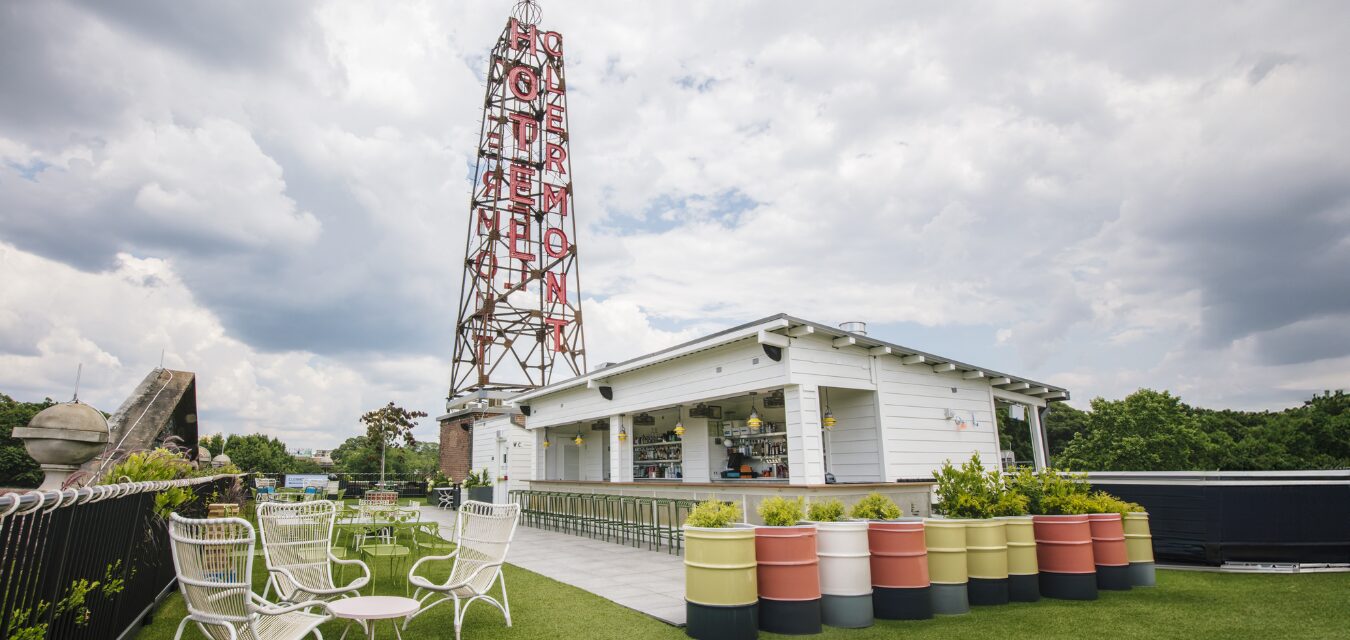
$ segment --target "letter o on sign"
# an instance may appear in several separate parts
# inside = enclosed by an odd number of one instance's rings
[[[485,250],[480,252],[476,258],[477,274],[481,279],[488,280],[492,280],[495,276],[498,267],[495,255]]]
[[[559,258],[566,256],[570,249],[570,242],[562,228],[552,227],[545,231],[542,241],[545,250],[550,257]],[[553,239],[556,235],[558,239],[559,248],[555,249]]]
[[[538,77],[532,68],[524,65],[519,65],[512,68],[507,74],[507,84],[515,98],[522,101],[533,101],[538,95]]]

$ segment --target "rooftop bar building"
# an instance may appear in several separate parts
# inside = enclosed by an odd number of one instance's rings
[[[847,498],[873,491],[887,492],[910,511],[925,516],[931,473],[947,460],[961,461],[977,451],[991,468],[1001,464],[996,409],[1001,404],[1021,406],[1013,412],[1027,417],[1037,467],[1045,465],[1046,445],[1040,418],[1048,403],[1069,398],[1068,390],[867,337],[858,325],[838,328],[779,314],[521,394],[512,400],[526,417],[523,428],[501,419],[497,439],[513,449],[514,488],[642,493],[704,498],[716,495],[829,495]],[[521,469],[529,469],[529,487],[519,482]]]

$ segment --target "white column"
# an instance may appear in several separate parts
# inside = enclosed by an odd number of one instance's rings
[[[682,453],[683,481],[703,483],[710,481],[710,438],[708,430],[708,420],[704,418],[690,418],[689,413],[689,406],[681,408],[681,420],[685,428],[685,433],[682,439]]]
[[[543,447],[543,443],[545,439],[545,429],[535,429],[532,433],[534,437],[534,444],[535,458],[531,480],[544,480],[548,479],[547,471],[548,459],[548,450]]]
[[[824,470],[823,438],[819,405],[819,392],[817,386],[790,385],[785,387],[785,408],[788,448],[790,484],[824,484]]]
[[[630,416],[610,416],[610,482],[633,482],[633,438],[633,433]],[[621,429],[626,429],[628,436],[624,442],[619,442],[618,435]]]
[[[1025,406],[1025,410],[1028,415],[1028,420],[1031,432],[1034,465],[1037,470],[1044,469],[1048,464],[1048,451],[1046,447],[1045,436],[1041,419],[1041,408],[1033,406]]]

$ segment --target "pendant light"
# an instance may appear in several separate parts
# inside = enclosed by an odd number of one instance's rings
[[[626,441],[628,436],[626,432],[626,428],[622,426],[617,435],[618,440],[622,443]]]
[[[677,421],[676,425],[674,427],[673,432],[677,437],[682,438],[686,430],[681,421]]]
[[[573,440],[573,441],[577,446],[581,446],[584,442],[584,439],[580,433],[579,428],[577,434]]]
[[[751,392],[752,409],[747,421],[747,426],[753,431],[758,431],[760,428],[763,422],[755,407],[755,400],[756,392]]]
[[[823,426],[827,429],[832,429],[837,424],[837,420],[833,414],[829,406],[828,393],[827,388],[824,392],[825,396],[825,411],[822,420]]]
[[[548,438],[548,430],[546,427],[545,433],[545,437],[542,444],[543,448],[547,449],[552,445]]]

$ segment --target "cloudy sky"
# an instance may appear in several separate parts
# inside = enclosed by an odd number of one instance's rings
[[[1316,390],[1350,386],[1350,9],[1344,2],[915,3],[544,0],[544,27],[564,32],[584,301],[592,363],[630,357],[736,323],[784,311],[826,323],[864,319],[879,338],[1069,387],[1080,406],[1093,396],[1119,397],[1141,386],[1171,389],[1196,405],[1242,408],[1290,407]],[[510,0],[358,3],[90,2],[8,2],[0,6],[0,390],[21,399],[69,398],[77,364],[84,363],[83,398],[110,412],[157,363],[197,372],[204,429],[271,433],[296,446],[332,446],[358,431],[357,415],[391,400],[436,414],[445,395],[487,52],[504,24]]]

